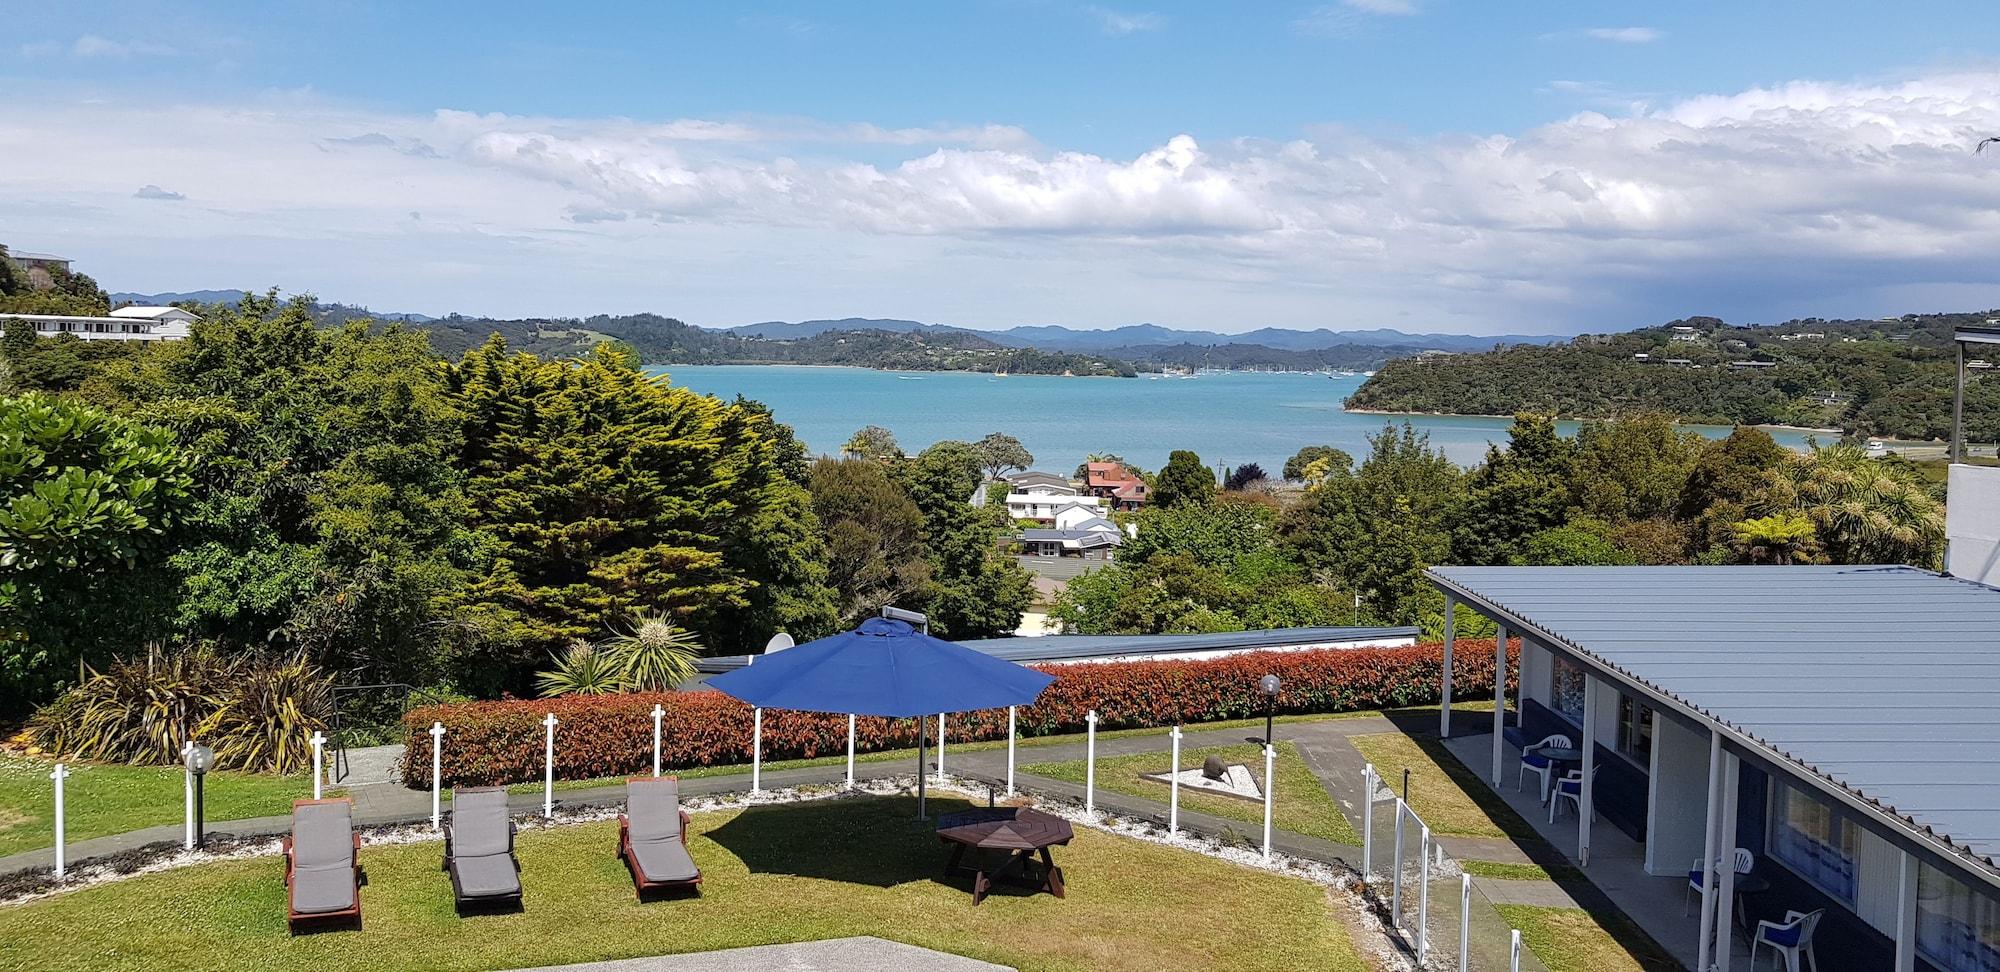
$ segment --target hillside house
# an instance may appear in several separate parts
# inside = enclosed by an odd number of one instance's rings
[[[52,254],[31,252],[10,252],[9,259],[22,269],[31,287],[38,289],[46,289],[54,285],[53,273],[68,273],[73,260]]]
[[[173,341],[187,338],[191,324],[199,320],[196,315],[175,307],[129,306],[114,311],[107,317],[25,314],[0,314],[0,322],[18,320],[32,323],[38,337],[58,337],[66,335],[88,341]]]

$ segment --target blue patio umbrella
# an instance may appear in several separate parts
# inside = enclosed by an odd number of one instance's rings
[[[776,654],[759,656],[752,665],[708,679],[708,686],[757,707],[903,718],[1031,704],[1055,677],[920,632],[905,622],[881,617],[865,621],[858,629],[809,642]],[[919,810],[923,813],[926,733],[919,727]]]

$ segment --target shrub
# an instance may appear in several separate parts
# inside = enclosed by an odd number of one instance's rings
[[[430,725],[440,721],[447,729],[442,755],[443,785],[493,785],[536,780],[543,774],[544,714],[557,716],[555,776],[567,780],[643,773],[652,765],[652,706],[663,707],[662,765],[677,768],[747,763],[751,758],[752,707],[718,692],[698,691],[510,700],[421,707],[404,717],[408,743],[403,779],[411,786],[430,785]],[[1016,711],[1022,735],[1046,735],[1082,731],[1086,712],[1096,708],[1103,729],[1163,726],[1262,716],[1266,702],[1255,686],[1262,674],[1277,673],[1284,683],[1275,707],[1280,714],[1340,712],[1435,703],[1438,699],[1443,646],[1435,643],[1408,647],[1248,653],[1216,659],[1035,666],[1058,676],[1035,704]],[[763,714],[763,751],[765,760],[829,757],[846,752],[846,718],[835,714],[770,709]],[[857,751],[910,747],[917,743],[914,719],[858,718]],[[1455,685],[1491,686],[1494,642],[1461,641],[1453,663]],[[951,741],[1003,738],[1006,728],[1005,709],[952,714],[946,738]]]
[[[182,745],[193,738],[213,747],[219,767],[286,773],[304,769],[310,757],[307,743],[313,732],[324,729],[331,709],[331,678],[298,655],[247,654],[230,657],[204,645],[150,657],[120,659],[34,713],[27,726],[28,741],[55,754],[98,761],[150,765],[178,764]]]

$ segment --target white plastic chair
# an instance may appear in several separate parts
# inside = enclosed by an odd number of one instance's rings
[[[1824,911],[1821,909],[1806,913],[1787,911],[1785,922],[1759,921],[1752,943],[1751,968],[1755,968],[1759,948],[1768,946],[1784,958],[1787,972],[1800,972],[1800,953],[1804,954],[1807,965],[1813,972],[1817,972],[1817,964],[1812,945],[1813,935]]]
[[[1549,746],[1564,748],[1574,748],[1574,742],[1564,734],[1551,734],[1536,744],[1523,749],[1517,779],[1517,790],[1523,787],[1526,775],[1532,772],[1538,776],[1540,781],[1540,803],[1548,802],[1551,777],[1554,769],[1553,763],[1532,751]]]
[[[1700,859],[1696,859],[1692,864],[1688,873],[1688,885],[1684,895],[1683,917],[1688,916],[1693,896],[1702,892],[1707,875]],[[1748,875],[1755,867],[1755,856],[1745,848],[1737,847],[1733,853],[1733,870],[1738,875]]]
[[[1580,814],[1582,780],[1583,776],[1581,769],[1571,771],[1557,781],[1549,800],[1549,822],[1553,823],[1556,817],[1558,808],[1561,802],[1566,799],[1575,804]],[[1593,781],[1596,774],[1603,768],[1600,764],[1592,768]],[[1599,815],[1593,809],[1593,823]]]

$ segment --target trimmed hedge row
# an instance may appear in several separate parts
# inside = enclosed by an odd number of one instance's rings
[[[1266,702],[1255,686],[1263,674],[1276,673],[1284,684],[1276,706],[1280,714],[1341,712],[1436,703],[1439,698],[1441,643],[1408,647],[1255,652],[1213,659],[1034,666],[1058,676],[1034,705],[1017,710],[1018,731],[1025,736],[1082,732],[1086,712],[1095,707],[1103,729],[1192,724],[1264,715]],[[430,785],[430,726],[439,721],[447,728],[441,769],[445,785],[492,785],[539,780],[543,773],[544,715],[556,715],[556,776],[563,779],[584,779],[650,772],[652,753],[652,708],[663,707],[662,766],[669,769],[750,762],[753,708],[718,692],[698,691],[475,702],[417,708],[403,719],[409,744],[402,773],[408,786]],[[763,756],[769,761],[845,754],[845,716],[771,709],[763,714]],[[857,720],[857,750],[863,752],[916,746],[916,721],[863,716]],[[1490,686],[1493,678],[1493,641],[1460,641],[1453,666],[1457,686]],[[1005,709],[954,714],[948,719],[947,742],[1005,737]]]

